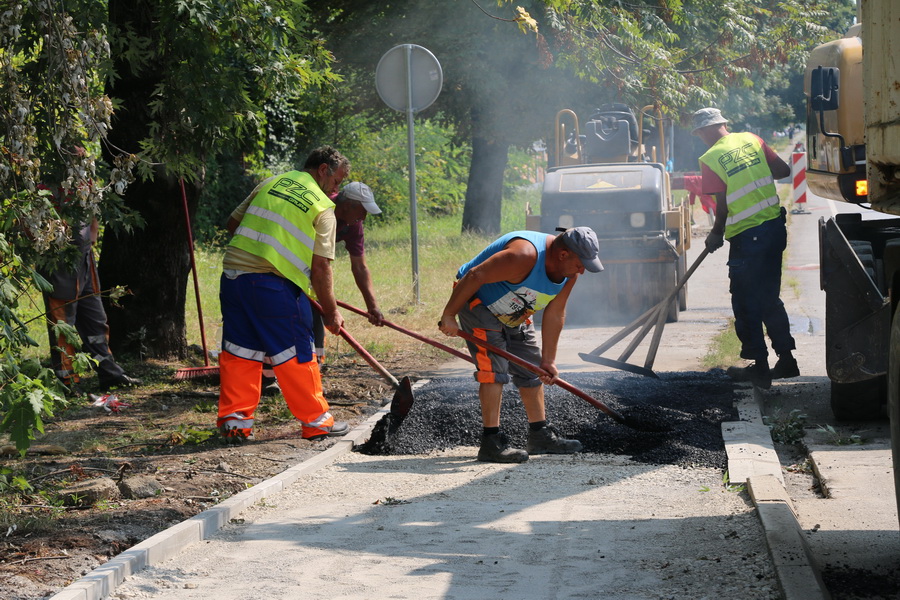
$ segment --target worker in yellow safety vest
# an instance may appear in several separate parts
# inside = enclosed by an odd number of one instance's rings
[[[262,182],[231,215],[227,228],[235,234],[226,249],[220,286],[220,300],[223,319],[223,343],[219,360],[221,381],[217,425],[226,441],[239,442],[252,437],[253,415],[259,403],[263,358],[269,356],[289,409],[302,425],[302,438],[311,439],[345,435],[350,429],[347,423],[335,422],[323,393],[319,367],[313,353],[311,299],[318,300],[322,308],[325,326],[336,335],[344,323],[333,293],[331,263],[334,258],[336,223],[333,203],[327,195],[337,188],[350,171],[349,161],[335,149],[325,146],[312,151],[302,169],[277,175]]]
[[[799,369],[792,352],[796,347],[785,308],[780,296],[782,255],[787,243],[785,208],[781,208],[774,181],[790,175],[790,167],[762,139],[751,133],[730,133],[719,109],[709,107],[699,110],[693,114],[693,131],[709,148],[699,159],[702,175],[702,192],[716,197],[716,214],[713,226],[705,241],[706,250],[713,252],[729,241],[728,267],[736,333],[741,343],[741,357],[755,362],[743,367],[733,366],[726,371],[734,380],[750,382],[762,389],[770,388],[772,380],[799,376]],[[770,370],[763,325],[779,358]]]

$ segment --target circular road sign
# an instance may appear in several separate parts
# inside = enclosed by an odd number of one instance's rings
[[[442,88],[442,69],[436,57],[427,49],[421,46],[412,44],[402,44],[391,49],[382,56],[376,68],[376,89],[382,100],[391,108],[398,111],[419,111],[429,107],[437,98]],[[408,94],[407,85],[412,93]]]

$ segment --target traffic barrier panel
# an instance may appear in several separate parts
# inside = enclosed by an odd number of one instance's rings
[[[791,166],[793,195],[793,207],[791,211],[792,214],[807,214],[810,212],[806,209],[807,195],[807,186],[806,175],[807,157],[806,152],[792,152],[792,162]]]

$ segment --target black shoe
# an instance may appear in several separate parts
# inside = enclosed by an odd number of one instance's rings
[[[537,431],[529,431],[526,448],[528,454],[568,454],[580,452],[582,449],[582,444],[577,440],[563,438],[555,428],[548,425]]]
[[[66,395],[73,398],[79,398],[85,395],[85,392],[80,383],[74,383],[66,385],[67,392]]]
[[[101,388],[119,387],[129,387],[142,385],[143,381],[137,378],[131,377],[123,373],[121,376],[108,378],[102,377],[98,380]]]
[[[282,391],[278,383],[276,378],[263,377],[262,384],[262,390],[261,395],[270,397],[275,396],[283,392]]]
[[[755,362],[746,367],[729,367],[726,371],[727,375],[735,381],[742,382],[750,382],[756,387],[763,390],[767,390],[771,388],[772,378],[772,373],[765,362]]]
[[[338,437],[346,435],[350,430],[350,425],[346,422],[336,421],[330,426],[311,428],[304,427],[305,431],[302,437],[305,439],[312,441],[322,440],[328,437]],[[311,431],[315,431],[312,433],[308,433]]]
[[[772,380],[791,378],[800,376],[799,368],[796,359],[792,356],[781,356],[770,371]]]
[[[479,461],[501,463],[520,463],[528,460],[528,453],[524,450],[509,448],[505,435],[499,433],[490,435],[483,435],[480,448],[477,457]]]

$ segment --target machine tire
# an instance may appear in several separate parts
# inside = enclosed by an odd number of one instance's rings
[[[898,509],[900,509],[900,304],[893,314],[891,329],[889,351],[888,393],[887,399],[890,422],[892,456],[894,468],[893,472],[895,487],[895,493]]]
[[[881,289],[876,269],[876,262],[871,243],[863,240],[853,240],[849,242],[851,247],[859,259],[866,272],[876,285]]]
[[[677,294],[672,303],[669,305],[666,319],[666,323],[671,323],[678,322],[680,309],[680,304],[678,295]]]
[[[687,258],[685,252],[679,257],[676,264],[676,284],[683,278],[687,271]],[[686,282],[678,294],[679,311],[685,311],[687,308],[687,283]]]
[[[680,294],[676,294],[674,299],[669,305],[666,319],[666,323],[673,323],[679,321],[680,303]],[[674,283],[670,283],[668,289],[670,293],[679,280],[678,269],[679,262],[677,259],[673,264],[670,273],[674,274]],[[672,281],[672,275],[669,275],[670,281]]]
[[[886,392],[887,376],[880,376],[869,380],[851,383],[843,383],[831,382],[831,405],[832,413],[838,421],[858,421],[878,419],[884,416],[883,402]]]

